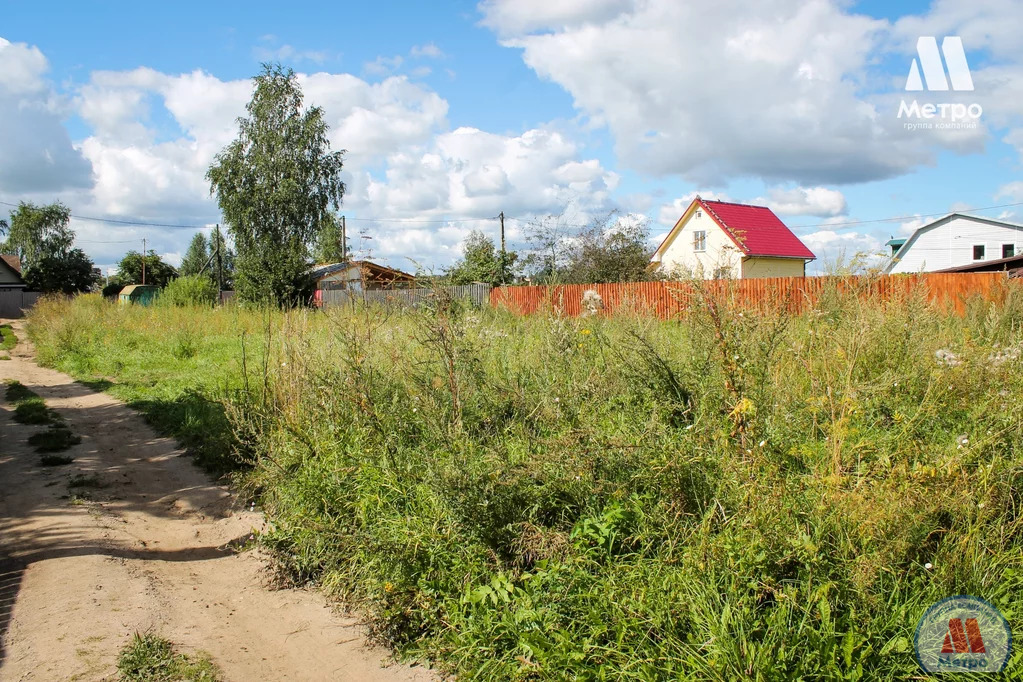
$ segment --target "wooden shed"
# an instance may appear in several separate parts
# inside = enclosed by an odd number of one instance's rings
[[[160,288],[156,286],[136,284],[127,286],[120,291],[119,300],[119,304],[132,304],[149,305],[154,302],[159,292]]]

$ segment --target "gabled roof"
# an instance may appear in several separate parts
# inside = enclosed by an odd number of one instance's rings
[[[743,254],[750,257],[774,257],[812,260],[817,258],[782,221],[767,207],[720,201],[705,200],[697,196],[655,252],[654,259],[658,258],[679,232],[686,217],[696,207],[702,207],[732,240]]]
[[[16,283],[9,284],[2,285],[7,288],[23,288],[27,286],[21,273],[20,260],[15,256],[9,256],[4,253],[0,259],[0,269],[4,269],[9,271],[17,278]],[[11,262],[8,258],[12,258],[17,265]]]
[[[412,281],[416,278],[413,275],[368,261],[358,260],[344,262],[315,265],[308,272],[315,281],[331,275],[355,267],[359,268],[363,276],[368,279],[392,282],[397,281]]]
[[[904,242],[897,252],[893,255],[891,260],[883,270],[886,274],[891,272],[902,258],[909,252],[922,233],[940,226],[956,218],[960,218],[975,222],[1023,231],[1023,224],[964,213],[953,212],[943,216],[931,222],[917,228]]]
[[[20,275],[22,274],[22,268],[20,258],[14,254],[0,254],[0,260],[2,260],[12,269]]]

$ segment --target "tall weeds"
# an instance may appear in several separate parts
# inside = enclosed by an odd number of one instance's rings
[[[463,675],[481,679],[902,679],[916,675],[912,630],[926,606],[945,596],[969,592],[999,605],[1018,633],[1023,603],[1023,383],[1019,368],[1023,297],[1014,291],[1001,306],[972,303],[963,318],[946,315],[913,296],[883,304],[836,289],[803,315],[750,313],[724,295],[696,292],[693,315],[666,323],[630,314],[613,318],[515,317],[496,310],[471,311],[444,304],[427,311],[352,309],[261,317],[260,312],[204,311],[196,354],[185,361],[162,351],[160,363],[201,362],[227,338],[238,353],[245,332],[247,362],[234,361],[227,411],[237,451],[248,464],[245,485],[264,502],[272,527],[262,539],[294,582],[311,582],[371,615],[377,633],[406,655],[428,657]],[[84,301],[62,308],[42,306],[32,318],[33,334],[46,349],[77,348],[83,368],[103,338],[137,335],[137,356],[158,333],[169,339],[195,321],[179,311],[113,312]]]

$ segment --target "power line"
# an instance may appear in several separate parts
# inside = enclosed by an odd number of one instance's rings
[[[204,229],[213,225],[188,225],[157,223],[150,222],[125,220],[85,216],[71,212],[70,217],[80,220],[84,220],[116,224],[121,224],[133,226],[158,227],[177,229]],[[17,208],[20,205],[8,202],[0,201],[0,204]]]

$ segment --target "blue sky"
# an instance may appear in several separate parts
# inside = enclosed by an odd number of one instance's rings
[[[401,268],[443,267],[459,256],[459,244],[471,228],[497,235],[496,212],[506,211],[512,245],[523,245],[523,227],[535,216],[560,213],[569,225],[583,225],[611,210],[649,221],[652,241],[665,232],[694,194],[770,205],[819,256],[818,269],[842,253],[877,252],[890,235],[903,235],[934,213],[1023,202],[1020,167],[1023,142],[1023,5],[1017,0],[962,2],[844,2],[781,0],[752,4],[730,0],[684,3],[668,0],[487,0],[483,2],[273,3],[65,3],[59,7],[5,2],[0,45],[0,202],[64,200],[78,216],[187,226],[175,229],[75,219],[81,246],[107,267],[143,239],[174,263],[198,227],[220,220],[202,175],[216,151],[230,140],[261,61],[277,60],[299,72],[308,101],[325,107],[335,147],[347,148],[345,206],[361,254]],[[976,87],[972,92],[904,92],[905,80],[920,35],[962,36]],[[980,103],[977,126],[963,131],[906,130],[896,115],[900,101]],[[1019,206],[984,210],[983,214],[1019,220]]]

